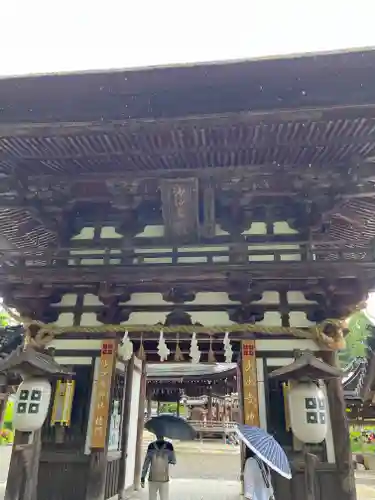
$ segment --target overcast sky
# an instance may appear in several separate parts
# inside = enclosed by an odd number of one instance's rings
[[[130,67],[228,59],[246,58],[311,51],[333,50],[351,47],[375,46],[375,33],[374,26],[375,2],[371,0],[315,0],[311,1],[291,0],[191,0],[184,2],[176,0],[66,0],[59,2],[48,0],[2,0],[0,40],[1,51],[0,74],[6,75],[13,74]]]

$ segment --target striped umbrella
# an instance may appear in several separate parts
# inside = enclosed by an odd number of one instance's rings
[[[280,444],[269,434],[261,428],[244,425],[238,425],[236,431],[241,441],[248,447],[262,460],[272,469],[287,479],[291,479],[292,475],[288,459],[286,454]]]

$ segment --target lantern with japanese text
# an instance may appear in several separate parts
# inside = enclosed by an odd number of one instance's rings
[[[20,384],[17,392],[14,407],[13,425],[16,430],[26,432],[32,432],[41,428],[44,423],[48,413],[51,396],[51,385],[48,380],[36,377],[34,378],[27,379]]]

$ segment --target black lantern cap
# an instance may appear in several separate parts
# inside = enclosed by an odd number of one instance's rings
[[[49,354],[40,352],[29,346],[24,347],[20,346],[16,349],[4,359],[0,359],[0,373],[12,375],[30,376],[59,377],[69,377],[74,375],[54,360]]]
[[[270,373],[268,377],[277,378],[284,381],[291,380],[299,381],[304,380],[325,380],[342,377],[344,374],[341,370],[326,363],[317,358],[309,351],[305,351],[298,356],[295,361],[288,365],[275,370]]]

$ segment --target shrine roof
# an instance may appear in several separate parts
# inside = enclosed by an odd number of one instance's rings
[[[161,175],[194,175],[199,171],[205,175],[238,168],[265,176],[266,188],[272,190],[277,185],[288,195],[290,182],[279,182],[287,174],[306,176],[322,193],[338,183],[334,175],[330,182],[322,178],[332,169],[343,178],[365,183],[371,191],[375,177],[375,95],[375,49],[346,52],[168,67],[10,78],[0,79],[0,173],[3,185],[0,195],[0,232],[14,247],[47,246],[56,243],[55,222],[41,215],[43,200],[38,198],[33,207],[23,201],[28,187],[34,193],[43,193],[39,183],[71,185],[70,195],[90,198],[108,196],[103,179],[157,178]],[[326,237],[365,243],[375,237],[373,193],[354,197],[341,197],[329,216],[331,221]]]
[[[93,71],[10,77],[0,78],[0,92],[2,103],[0,118],[1,123],[29,123],[82,122],[96,120],[166,119],[187,116],[268,110],[358,104],[369,104],[369,97],[373,98],[375,92],[370,81],[363,77],[374,74],[375,49],[370,48],[321,53],[312,53],[252,59],[113,70]],[[189,100],[175,99],[179,92],[188,92]],[[226,99],[218,99],[218,92],[226,93]],[[356,89],[355,94],[348,94],[348,88]]]
[[[367,351],[366,356],[356,358],[350,362],[348,366],[344,370],[345,374],[342,380],[345,398],[347,401],[354,400],[360,402],[369,398],[375,389],[375,367],[374,340],[373,334],[371,334],[366,338]]]
[[[16,325],[18,326],[6,327],[0,328],[0,356],[9,354],[22,344],[24,333],[24,329],[22,325]]]
[[[345,367],[344,372],[345,374],[342,381],[345,397],[347,399],[360,398],[361,392],[368,367],[368,359],[364,357],[358,357],[353,360],[350,364]]]

